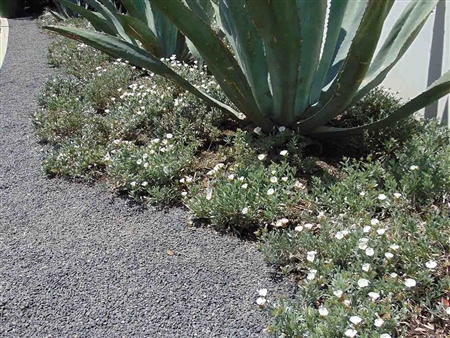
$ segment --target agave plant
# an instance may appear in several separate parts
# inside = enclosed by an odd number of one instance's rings
[[[65,36],[80,40],[111,55],[125,59],[137,66],[148,69],[173,81],[196,96],[246,122],[251,122],[266,131],[282,125],[296,130],[302,134],[320,137],[332,135],[355,134],[388,126],[413,113],[450,92],[450,71],[446,73],[424,92],[408,102],[388,117],[364,126],[346,129],[332,128],[326,124],[339,115],[383,81],[388,73],[405,53],[420,31],[439,0],[415,0],[410,2],[398,19],[377,53],[382,28],[395,0],[361,0],[356,2],[348,0],[282,0],[133,0],[122,0],[129,15],[114,19],[115,31],[106,34],[72,28],[46,27]],[[216,100],[197,88],[180,76],[160,60],[155,50],[155,37],[149,28],[156,23],[154,12],[164,16],[189,39],[203,58],[224,92],[238,110]],[[207,12],[211,3],[214,7],[216,20],[225,35],[232,50],[227,47],[212,28]],[[94,24],[100,14],[78,12]],[[111,26],[111,20],[105,15],[101,24]],[[143,49],[134,43],[129,36],[141,42]]]

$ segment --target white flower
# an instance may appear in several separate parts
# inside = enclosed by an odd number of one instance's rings
[[[416,286],[416,281],[414,279],[408,278],[406,279],[405,279],[404,283],[406,287],[411,288]]]
[[[308,229],[311,229],[314,225],[311,223],[307,223],[303,225],[305,226],[304,227]]]
[[[294,183],[294,188],[299,189],[303,189],[304,187],[304,186],[301,182],[297,181]]]
[[[217,172],[215,170],[211,170],[207,172],[207,175],[211,176],[215,174]]]
[[[411,171],[418,171],[419,170],[419,166],[415,165],[411,165],[410,168]]]
[[[336,239],[340,240],[344,238],[344,235],[342,231],[340,231],[336,233],[335,236]]]
[[[395,244],[392,244],[390,247],[390,249],[395,251],[399,249],[400,248],[399,245]]]
[[[263,288],[265,289],[262,289],[258,290],[258,292],[259,296],[264,297],[268,296],[267,295],[267,291],[268,293],[267,289]]]
[[[246,215],[248,212],[248,208],[246,207],[244,207],[241,211],[242,214]]]
[[[380,318],[376,318],[378,319],[375,319],[374,324],[376,327],[380,327],[383,326],[384,322],[384,320]]]
[[[269,196],[274,194],[275,192],[276,191],[272,188],[271,188],[267,191],[267,195],[269,195]]]
[[[447,307],[445,311],[447,315],[450,315],[450,307]]]
[[[214,168],[215,171],[217,171],[223,168],[224,166],[224,164],[222,163],[218,163]]]
[[[370,247],[366,249],[365,252],[367,256],[373,256],[374,254],[374,249]]]
[[[318,270],[311,269],[307,276],[308,281],[309,280],[313,280],[315,278],[317,271]]]
[[[287,218],[283,218],[280,220],[283,225],[285,225],[289,223],[289,220]]]
[[[363,228],[363,232],[366,233],[370,232],[371,231],[371,227],[370,226],[366,226]]]
[[[141,160],[143,159],[138,159],[136,162],[137,165],[141,165],[143,161]]]
[[[133,187],[136,186],[136,182],[132,181],[134,182],[132,182],[129,184]]]
[[[206,198],[207,200],[211,200],[212,198],[212,190],[209,186],[207,189]]]
[[[365,196],[366,193],[363,191],[361,191],[360,194],[360,196]]]
[[[343,291],[341,290],[337,290],[332,293],[338,298],[341,298],[343,294]]]
[[[263,307],[265,305],[266,301],[266,299],[262,297],[258,297],[260,298],[257,298],[256,302],[258,306]]]
[[[397,199],[398,199],[403,195],[400,193],[394,193],[394,197]]]
[[[362,322],[362,318],[361,318],[358,316],[351,316],[349,319],[351,323],[354,323],[352,324],[357,325],[361,323]]]
[[[282,126],[281,125],[278,129],[279,132],[282,132],[286,130],[286,127]]]
[[[254,128],[253,132],[254,130],[254,133],[259,134],[261,133],[262,129],[259,127],[255,127],[257,128]]]
[[[320,315],[320,316],[324,317],[328,315],[329,313],[327,309],[325,307],[321,306],[320,306],[318,310],[318,311]]]
[[[394,272],[390,274],[390,277],[393,278],[397,278],[398,276],[398,274]]]
[[[258,155],[258,160],[262,161],[263,160],[267,157],[266,156],[265,154],[262,154]]]
[[[144,181],[141,185],[144,187],[148,186],[148,182],[146,181]]]
[[[303,230],[303,226],[299,225],[297,226],[293,229],[297,232],[301,232]]]
[[[307,260],[311,262],[313,262],[315,260],[315,256],[317,253],[317,251],[310,251],[308,252],[307,253]]]
[[[387,199],[387,196],[384,194],[379,194],[378,197],[378,199],[382,201]]]
[[[352,338],[356,336],[357,335],[357,331],[355,329],[351,328],[350,328],[346,330],[344,334],[347,337]]]
[[[281,156],[287,156],[288,152],[287,150],[282,150],[280,153]]]
[[[325,213],[322,211],[320,211],[317,217],[320,221],[321,220],[325,218]]]
[[[154,138],[156,139],[152,139],[151,142],[151,143],[156,144],[154,143],[159,143],[160,141],[160,139],[158,138]]]
[[[144,164],[144,168],[148,168],[149,167],[149,163],[147,162],[145,163]]]
[[[230,174],[229,176],[228,174],[228,180],[232,181],[233,180],[234,180],[235,175],[234,174]]]
[[[369,263],[364,263],[362,266],[362,270],[366,272],[367,272],[369,271],[371,266],[370,265]]]
[[[361,242],[358,243],[358,248],[361,250],[366,250],[368,246],[367,243]]]
[[[385,256],[387,259],[392,259],[394,256],[392,253],[388,252],[387,253],[386,251]]]
[[[241,188],[243,189],[247,189],[248,188],[248,184],[246,183],[242,185]]]
[[[239,181],[241,181],[241,182],[245,180],[245,177],[241,176],[240,178],[239,176]]]
[[[166,135],[167,140],[168,139],[172,139],[173,138],[173,134],[169,133],[167,134]]]
[[[431,261],[426,262],[425,264],[428,269],[433,269],[437,267],[437,262],[431,260]]]
[[[372,226],[375,226],[379,224],[380,223],[378,219],[374,218],[373,220],[372,218],[370,222]]]
[[[362,278],[358,280],[358,285],[360,288],[367,287],[369,285],[370,281],[366,279]]]
[[[277,177],[273,176],[270,178],[270,182],[273,183],[277,183],[278,181]]]
[[[184,191],[180,194],[183,196],[187,196],[188,193],[185,191]]]
[[[351,300],[347,299],[346,298],[343,302],[346,307],[350,307],[351,305]]]
[[[385,232],[388,230],[384,228],[379,229],[377,231],[378,235],[382,235],[386,233]]]
[[[380,338],[392,338],[391,335],[387,333],[384,333],[380,335]]]
[[[372,301],[376,301],[380,296],[380,294],[376,292],[369,292],[368,295],[370,297]]]

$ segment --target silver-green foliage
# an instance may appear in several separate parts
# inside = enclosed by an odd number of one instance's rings
[[[121,0],[129,12],[127,16],[106,15],[106,4],[111,0],[101,0],[103,4],[90,0],[99,13],[80,13],[93,23],[106,26],[112,30],[98,29],[108,34],[85,31],[72,28],[48,27],[49,29],[84,42],[94,47],[166,77],[202,99],[241,119],[243,114],[246,119],[268,131],[279,125],[288,126],[306,135],[322,136],[360,133],[365,130],[373,130],[388,126],[413,113],[450,92],[450,71],[446,73],[424,92],[401,107],[386,118],[363,126],[346,129],[332,128],[325,124],[343,112],[381,82],[405,53],[420,31],[439,0],[421,0],[411,1],[400,16],[376,54],[382,29],[395,0],[366,0],[355,2],[347,0],[285,0],[281,1],[255,0]],[[174,40],[174,35],[155,36],[154,31],[147,27],[155,27],[155,11],[160,19],[182,32],[206,63],[222,89],[238,110],[215,100],[188,82],[159,60],[155,46],[155,39],[171,45]],[[212,27],[211,8],[215,10],[215,20],[225,35],[232,50],[226,46]],[[145,49],[141,48],[135,43],[135,39],[140,41]]]

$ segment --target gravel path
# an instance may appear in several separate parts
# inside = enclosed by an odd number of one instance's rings
[[[92,187],[56,179],[46,179],[41,170],[41,154],[29,116],[37,109],[36,96],[46,78],[56,73],[46,65],[46,53],[50,38],[38,31],[34,20],[10,20],[10,36],[8,50],[0,77],[0,337],[263,337],[262,331],[269,321],[255,305],[257,288],[268,287],[270,294],[284,293],[288,285],[272,281],[271,273],[253,244],[243,242],[235,238],[216,234],[207,229],[191,229],[185,226],[186,212],[174,208],[167,212],[128,206],[124,200],[111,197],[98,186]],[[167,250],[173,250],[174,256],[167,255]]]

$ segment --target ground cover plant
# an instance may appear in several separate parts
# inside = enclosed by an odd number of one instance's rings
[[[254,125],[243,128],[217,107],[206,104],[194,95],[149,71],[129,64],[123,60],[109,57],[82,43],[59,37],[50,46],[49,61],[64,72],[48,81],[40,98],[41,108],[33,117],[38,135],[45,146],[44,170],[48,175],[106,183],[111,191],[139,202],[162,205],[181,204],[191,212],[193,225],[200,224],[256,240],[268,262],[291,278],[298,289],[294,298],[276,298],[267,289],[255,294],[255,305],[272,314],[274,319],[267,331],[278,337],[397,337],[427,334],[432,337],[448,335],[450,281],[448,260],[450,231],[450,131],[434,123],[417,121],[411,118],[385,129],[346,139],[314,141],[282,126],[267,134]],[[387,117],[402,104],[395,94],[377,88],[331,122],[336,127],[351,127]],[[161,61],[215,99],[232,104],[205,67],[194,62],[186,63],[171,57]],[[67,20],[65,24],[91,29],[83,20]]]

